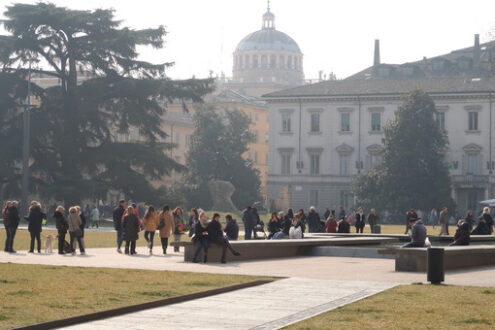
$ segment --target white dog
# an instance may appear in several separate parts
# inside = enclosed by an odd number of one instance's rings
[[[50,234],[46,236],[45,243],[45,253],[48,254],[52,254],[53,246],[53,245],[55,238],[52,234]]]

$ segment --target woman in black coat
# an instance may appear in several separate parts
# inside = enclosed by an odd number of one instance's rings
[[[278,221],[277,215],[274,211],[271,215],[271,217],[268,224],[268,233],[269,231],[268,239],[271,239],[275,233],[279,232],[280,230],[279,222]]]
[[[30,207],[30,211],[27,220],[29,222],[28,229],[31,237],[29,253],[34,253],[34,242],[36,238],[38,253],[41,253],[41,240],[40,235],[42,231],[42,221],[47,217],[41,210],[41,205],[37,202],[32,202],[32,206]]]
[[[454,242],[450,244],[450,246],[461,245],[469,245],[470,241],[470,233],[469,224],[463,220],[459,220],[458,225],[458,227],[454,236]]]
[[[360,208],[359,206],[358,211],[355,215],[355,223],[356,233],[363,233],[363,230],[365,226],[365,216],[363,211],[361,207]]]
[[[122,225],[123,231],[123,238],[126,242],[125,249],[125,254],[129,254],[132,255],[136,254],[136,241],[138,238],[138,234],[140,226],[139,221],[136,215],[132,206],[131,205],[128,209],[127,215],[124,217]],[[128,250],[130,246],[130,251]]]
[[[56,228],[58,232],[58,254],[62,254],[61,255],[65,254],[64,251],[65,236],[66,236],[68,229],[69,226],[64,214],[65,210],[62,206],[58,206],[53,216],[55,218],[56,222]]]

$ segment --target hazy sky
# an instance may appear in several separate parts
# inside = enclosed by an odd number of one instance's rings
[[[488,33],[495,25],[495,0],[489,0],[284,0],[271,0],[272,11],[276,16],[275,24],[277,29],[288,34],[298,43],[304,54],[304,69],[306,78],[317,78],[319,69],[325,72],[335,72],[338,78],[343,78],[372,64],[374,38],[380,39],[382,63],[401,63],[442,54],[458,48],[472,46],[475,32],[481,35],[482,42],[487,40]],[[168,71],[168,75],[174,78],[205,77],[211,69],[217,74],[222,72],[231,77],[232,67],[232,54],[237,44],[244,36],[261,28],[261,16],[266,10],[266,0],[69,0],[51,0],[56,4],[78,9],[114,8],[117,18],[123,20],[123,25],[138,29],[165,25],[168,32],[165,49],[158,50],[145,48],[141,50],[142,58],[155,62],[175,61],[175,66]],[[5,6],[16,2],[31,3],[36,1],[10,1],[0,0],[0,6],[3,12]]]

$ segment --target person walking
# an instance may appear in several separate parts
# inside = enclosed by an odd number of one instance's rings
[[[224,231],[229,241],[236,240],[238,239],[239,231],[239,227],[235,219],[233,219],[231,215],[229,214],[225,215],[226,225]]]
[[[138,234],[140,229],[140,225],[137,216],[133,211],[133,207],[129,205],[127,215],[125,215],[122,224],[123,234],[123,238],[125,242],[125,255],[133,255],[137,254],[136,249],[136,242],[140,236]]]
[[[125,212],[126,204],[125,200],[120,200],[119,202],[119,206],[116,207],[113,211],[113,219],[114,229],[116,230],[117,234],[117,251],[118,253],[122,253],[121,248],[123,240],[122,223],[123,216]]]
[[[204,264],[207,262],[208,242],[208,221],[205,212],[200,212],[199,216],[199,220],[196,224],[194,230],[194,234],[192,238],[193,242],[196,247],[194,254],[193,260],[194,264],[199,262],[198,257],[202,248],[204,253],[203,260]]]
[[[63,255],[65,254],[64,251],[65,238],[68,230],[69,226],[64,214],[65,210],[62,206],[58,206],[55,211],[53,217],[55,218],[57,233],[58,231],[58,254]]]
[[[221,228],[220,219],[220,215],[217,213],[215,213],[212,220],[208,223],[207,227],[208,237],[208,243],[216,244],[222,247],[221,263],[226,263],[226,252],[228,248],[234,256],[240,256],[240,253],[233,249],[233,248],[229,242],[224,236]]]
[[[363,232],[365,225],[365,218],[363,210],[360,206],[358,209],[358,210],[355,215],[355,219],[356,219],[355,223],[356,233],[363,233]]]
[[[92,209],[90,214],[91,220],[91,226],[92,228],[96,226],[96,228],[99,228],[100,213],[99,210],[96,205],[95,205],[93,209]]]
[[[320,217],[316,210],[314,206],[311,206],[310,209],[308,216],[308,222],[309,232],[312,233],[319,232],[320,224]]]
[[[468,225],[470,233],[471,232],[473,228],[474,224],[473,212],[470,210],[468,210],[465,218],[464,220]]]
[[[245,240],[251,240],[256,220],[254,218],[252,211],[251,206],[248,206],[244,211],[242,216],[242,220],[244,225],[245,233]]]
[[[377,226],[378,222],[378,215],[375,209],[373,207],[370,212],[367,219],[370,227],[371,233],[375,233],[375,226]]]
[[[433,226],[433,229],[435,229],[435,226],[438,220],[438,214],[436,208],[432,208],[432,210],[430,212],[429,219],[426,225],[430,225],[429,224]]]
[[[194,208],[190,210],[189,223],[188,221],[189,231],[189,237],[192,237],[194,234],[194,232],[196,224],[199,220],[199,215],[197,209]]]
[[[13,248],[15,236],[20,220],[18,209],[19,205],[17,201],[12,201],[10,206],[5,213],[5,218],[4,224],[6,231],[6,235],[5,252],[16,253],[16,252]]]
[[[85,250],[81,227],[82,223],[80,216],[78,215],[78,211],[76,207],[71,207],[69,210],[69,215],[67,220],[69,227],[70,243],[72,254],[73,255],[77,254],[76,253],[75,245],[76,239],[79,246],[80,251],[81,255],[85,255]]]
[[[447,207],[444,207],[440,213],[439,218],[439,224],[441,228],[441,230],[439,235],[449,235],[448,227],[448,223],[449,219],[448,211]]]
[[[483,210],[481,217],[485,220],[488,230],[490,236],[493,232],[493,219],[490,213],[490,211],[489,207],[484,207]]]
[[[168,205],[165,205],[159,215],[160,222],[158,228],[160,232],[161,243],[163,252],[165,255],[167,250],[168,244],[168,240],[170,236],[175,230],[175,226],[173,218],[170,213],[170,209]]]
[[[10,235],[8,230],[7,229],[7,221],[8,223],[7,216],[7,212],[12,203],[11,201],[7,201],[2,209],[2,213],[1,211],[4,227],[6,232],[5,251],[5,252],[9,252],[7,250],[7,239],[9,236]]]
[[[28,230],[30,234],[30,246],[29,253],[34,253],[34,245],[36,239],[37,245],[37,249],[38,253],[41,253],[41,240],[40,235],[42,231],[42,225],[43,219],[46,219],[46,215],[41,210],[41,206],[37,201],[33,201],[29,209],[29,214],[27,218],[28,223]]]
[[[153,206],[149,206],[145,214],[143,219],[145,230],[144,237],[147,243],[149,251],[149,254],[152,255],[154,240],[155,231],[157,230],[160,220],[159,216],[155,210]]]

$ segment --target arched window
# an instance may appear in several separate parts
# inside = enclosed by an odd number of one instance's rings
[[[239,69],[241,69],[241,71],[244,67],[243,62],[243,58],[241,54],[239,57]]]
[[[280,55],[279,58],[279,68],[284,68],[285,64],[285,59],[283,55]]]
[[[245,59],[244,64],[245,64],[245,68],[249,68],[250,66],[249,59],[249,55],[245,55]]]
[[[253,55],[252,62],[252,68],[258,68],[258,57],[257,55]]]
[[[270,58],[270,68],[274,69],[275,67],[276,69],[276,57],[275,55],[271,55]]]
[[[267,68],[268,66],[267,55],[262,55],[261,58],[261,67],[263,68]]]
[[[292,56],[289,55],[287,58],[287,68],[290,69],[292,68]]]

